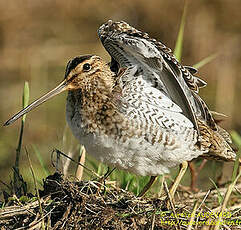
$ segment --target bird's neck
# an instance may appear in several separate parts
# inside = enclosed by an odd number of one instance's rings
[[[97,111],[103,104],[105,104],[108,100],[108,99],[112,93],[113,87],[113,83],[114,85],[112,78],[105,79],[99,78],[97,79],[93,79],[90,84],[86,84],[85,86],[86,87],[81,90],[82,96],[82,104],[83,108],[96,108]]]
[[[85,88],[80,89],[71,91],[70,90],[69,95],[67,101],[73,106],[77,109],[81,116],[84,120],[88,120],[94,122],[98,119],[99,114],[103,112],[106,108],[110,108],[112,106],[110,98],[111,99],[113,84],[111,81],[94,81],[96,82],[91,82],[91,84],[86,85]]]

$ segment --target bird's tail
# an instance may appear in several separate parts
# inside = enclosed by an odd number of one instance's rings
[[[216,130],[211,129],[203,122],[199,121],[200,135],[201,135],[200,142],[202,148],[205,149],[209,149],[209,151],[201,156],[205,158],[219,160],[226,161],[230,161],[234,162],[236,159],[236,152],[234,147],[232,147],[232,141],[230,136],[228,132],[219,126],[217,124],[216,129]],[[241,159],[239,159],[240,165],[241,163]]]

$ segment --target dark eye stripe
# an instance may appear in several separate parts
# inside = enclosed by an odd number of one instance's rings
[[[72,70],[79,64],[86,60],[90,59],[93,55],[87,55],[85,56],[79,56],[74,58],[68,62],[65,73],[65,79],[68,76],[71,71]]]

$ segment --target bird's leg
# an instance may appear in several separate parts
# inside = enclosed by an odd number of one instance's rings
[[[190,187],[192,191],[196,191],[198,190],[196,184],[197,186],[197,179],[198,173],[195,166],[194,162],[188,162],[189,168],[190,168],[191,178],[191,183]]]
[[[181,168],[178,175],[175,180],[170,190],[169,195],[170,193],[170,198],[171,198],[173,202],[174,198],[174,196],[177,188],[180,182],[186,171],[188,166],[188,162],[186,161],[184,161],[183,163],[182,161]]]
[[[198,169],[198,173],[201,171],[207,162],[208,160],[207,159],[203,159],[202,163],[201,164]]]
[[[146,194],[146,193],[152,185],[156,180],[157,176],[151,176],[149,181],[145,186],[142,191],[138,194],[138,197],[140,197]]]
[[[189,166],[191,175],[191,190],[195,192],[199,191],[198,190],[197,185],[197,178],[200,172],[203,168],[205,165],[207,161],[207,159],[203,159],[201,164],[196,170],[195,166],[193,162],[189,162]]]

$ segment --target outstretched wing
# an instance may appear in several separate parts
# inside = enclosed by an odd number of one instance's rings
[[[123,72],[118,77],[116,87],[113,91],[114,96],[113,100],[116,105],[129,120],[133,120],[142,126],[141,129],[146,129],[146,131],[150,128],[150,124],[157,127],[161,127],[172,132],[180,132],[180,128],[193,128],[194,126],[192,122],[184,115],[181,108],[175,103],[162,91],[154,87],[152,82],[146,81],[146,78],[149,73],[139,67],[139,69],[136,65],[132,65],[134,66],[129,67]]]
[[[215,123],[206,105],[197,94],[199,85],[204,85],[204,82],[192,75],[190,71],[179,63],[171,52],[172,51],[162,43],[150,38],[148,34],[142,32],[130,26],[124,22],[116,22],[108,21],[106,24],[102,25],[98,31],[99,36],[106,50],[108,51],[112,58],[112,62],[120,68],[121,67],[127,68],[135,66],[137,69],[137,73],[143,72],[140,74],[136,74],[135,82],[141,79],[154,90],[153,91],[161,93],[167,99],[175,105],[175,108],[179,108],[178,113],[183,115],[190,120],[194,127],[198,132],[198,124],[197,119],[204,121],[211,127],[215,129]],[[133,75],[129,74],[125,78],[129,79],[130,83],[133,79]],[[161,107],[165,108],[164,104],[161,104]]]

